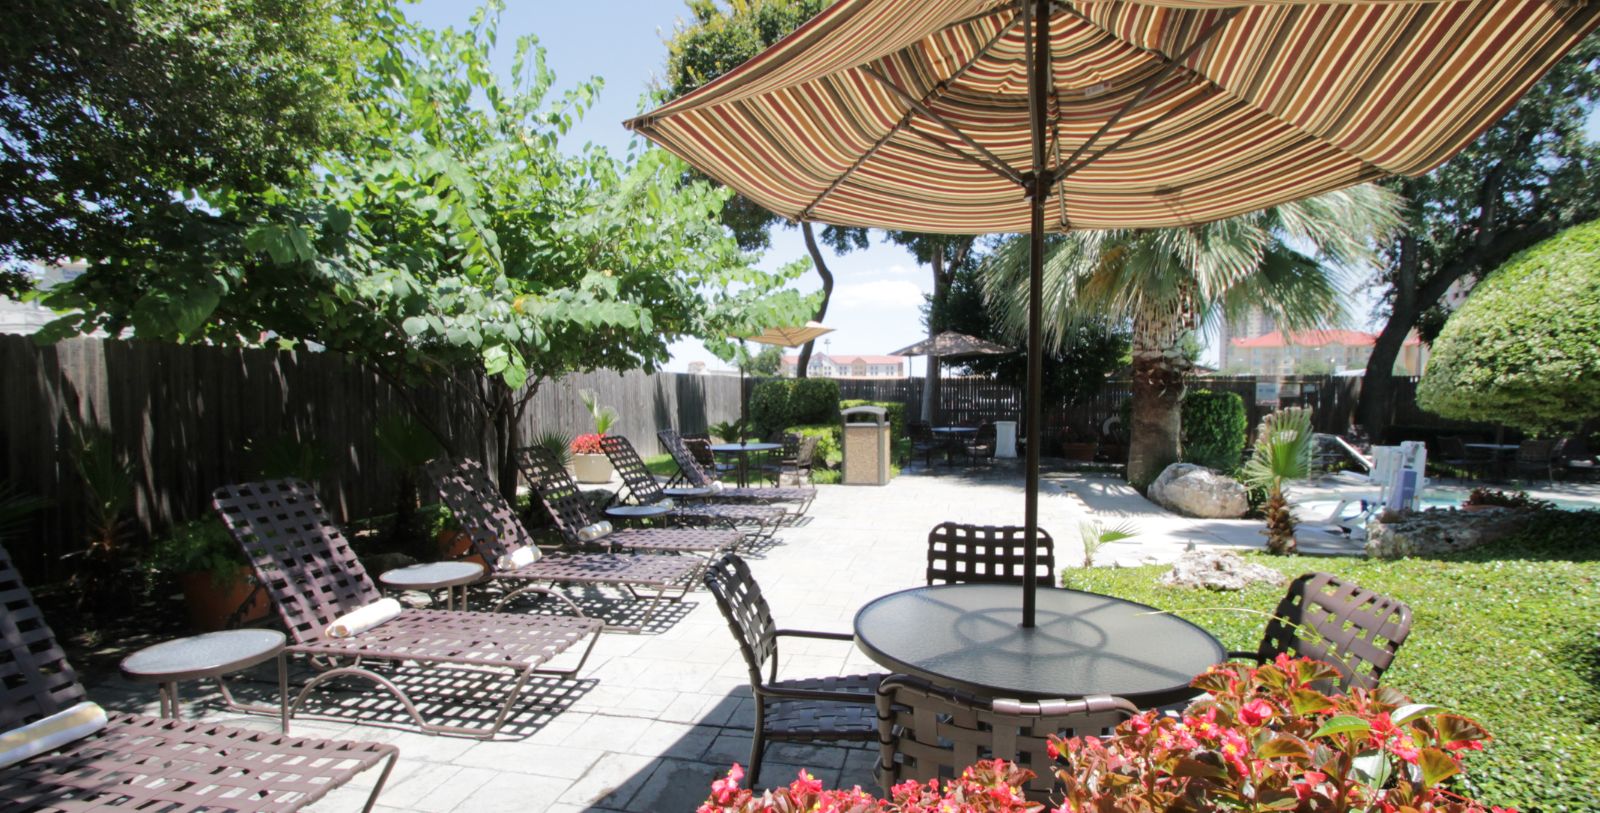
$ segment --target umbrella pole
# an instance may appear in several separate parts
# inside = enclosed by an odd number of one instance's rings
[[[1033,628],[1036,622],[1036,576],[1038,536],[1039,462],[1042,441],[1041,422],[1042,364],[1042,272],[1044,245],[1044,209],[1051,174],[1046,164],[1045,134],[1046,112],[1043,83],[1049,71],[1050,0],[1033,0],[1026,8],[1031,10],[1028,44],[1031,49],[1028,76],[1034,171],[1029,178],[1030,232],[1027,390],[1024,419],[1028,438],[1025,457],[1025,550],[1022,628]]]

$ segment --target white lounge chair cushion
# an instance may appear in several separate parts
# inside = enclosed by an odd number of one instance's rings
[[[0,734],[0,768],[4,768],[58,748],[99,731],[107,725],[108,719],[105,711],[96,703],[84,701],[69,708],[26,725]]]
[[[342,615],[333,620],[325,630],[325,635],[330,638],[345,638],[354,636],[377,627],[398,616],[404,607],[394,598],[384,598]]]
[[[497,570],[515,570],[533,563],[539,558],[540,553],[537,547],[533,545],[527,545],[500,557],[497,563]]]

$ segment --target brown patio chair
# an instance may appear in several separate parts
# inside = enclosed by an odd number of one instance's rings
[[[970,439],[959,439],[949,448],[953,454],[965,458],[969,463],[990,462],[994,459],[997,442],[995,425],[989,421],[979,425]]]
[[[1327,573],[1307,573],[1295,579],[1274,612],[1256,652],[1230,652],[1228,656],[1266,663],[1282,653],[1329,662],[1341,673],[1339,688],[1374,688],[1411,630],[1412,614],[1408,605]]]
[[[1025,528],[1018,526],[982,526],[944,522],[934,527],[928,534],[926,584],[992,583],[1022,584],[1025,571]],[[1052,537],[1042,527],[1037,533],[1036,584],[1049,586],[1055,584],[1055,563]]]
[[[525,584],[501,597],[494,606],[496,610],[530,590],[547,593],[540,585],[566,584],[608,586],[626,591],[632,598],[649,600],[647,610],[638,625],[607,625],[607,629],[636,632],[645,630],[662,604],[680,599],[695,586],[694,580],[704,565],[686,558],[618,553],[542,552],[517,517],[514,507],[507,501],[477,461],[465,458],[453,465],[446,459],[432,461],[426,468],[445,503],[468,536],[475,553],[491,566],[490,578]],[[510,569],[503,564],[514,551],[528,547],[537,554],[534,562]]]
[[[746,562],[733,553],[713,562],[704,579],[729,625],[747,665],[755,706],[752,749],[749,761],[749,784],[753,787],[758,780],[767,741],[871,741],[876,735],[874,693],[884,674],[871,674],[778,680],[779,638],[805,638],[851,642],[852,634],[779,629]]]
[[[593,546],[647,553],[705,554],[705,561],[732,550],[743,537],[738,531],[724,528],[621,528],[587,542],[581,536],[581,529],[602,521],[572,476],[554,453],[543,447],[529,447],[516,451],[516,460],[520,472],[533,488],[536,497],[544,507],[554,526],[569,546],[576,548]],[[691,576],[694,583],[699,583],[701,571]]]
[[[803,515],[816,497],[816,487],[725,487],[711,496],[716,500],[736,502],[744,501],[765,503],[780,502],[792,502],[800,504],[794,510],[794,515]],[[658,439],[679,468],[678,479],[690,487],[709,488],[717,480],[696,459],[681,436],[671,429],[658,431]],[[810,440],[809,448],[814,453],[816,438],[807,436],[800,444],[803,450],[808,445],[803,441]]]
[[[1469,476],[1480,476],[1492,466],[1492,460],[1483,456],[1475,456],[1465,445],[1465,441],[1459,436],[1441,436],[1438,441],[1440,457],[1437,462],[1466,471]]]
[[[938,686],[918,677],[896,674],[883,679],[876,692],[876,707],[880,751],[876,774],[885,790],[905,780],[953,779],[978,760],[997,758],[1009,760],[1037,774],[1023,789],[1028,800],[1046,803],[1055,788],[1054,761],[1047,752],[1049,734],[1067,737],[1108,735],[1118,723],[1140,712],[1133,703],[1118,697],[1094,696],[1074,700],[1056,699],[1027,702],[1005,699],[986,699]]]
[[[676,505],[666,516],[670,519],[690,524],[723,525],[729,527],[752,526],[751,541],[770,539],[786,520],[786,512],[777,506],[718,502],[710,500],[698,500]],[[627,492],[634,501],[647,506],[668,498],[656,477],[647,467],[627,438],[619,435],[609,435],[601,438],[601,446],[624,483]]]
[[[924,457],[925,467],[932,469],[931,458],[935,452],[943,452],[946,447],[934,435],[930,424],[919,421],[909,423],[908,432],[912,440],[912,457],[919,455]]]
[[[1553,482],[1556,462],[1563,450],[1554,439],[1528,439],[1522,441],[1515,453],[1514,463],[1517,476],[1542,474],[1547,481]]]
[[[383,767],[363,809],[370,810],[386,782],[398,752],[393,745],[298,737],[213,724],[108,712],[108,725],[92,735],[0,770],[0,811],[77,811],[107,809],[182,811],[295,811],[317,801],[382,761]],[[66,710],[88,697],[4,548],[0,546],[0,732],[16,728]]]
[[[266,588],[291,639],[286,651],[307,656],[313,666],[323,670],[303,687],[288,711],[292,715],[323,682],[346,677],[368,680],[395,697],[422,731],[490,738],[501,728],[528,681],[537,674],[567,678],[582,668],[602,628],[599,621],[585,617],[523,616],[501,613],[406,609],[397,617],[367,632],[343,638],[328,637],[324,631],[336,618],[381,599],[379,590],[309,484],[293,479],[225,486],[213,492],[213,506],[227,528],[242,547],[259,583]],[[403,688],[365,665],[366,661],[398,666],[408,661],[423,667],[468,667],[474,670],[506,670],[514,680],[495,716],[486,728],[427,722]],[[543,668],[546,663],[570,650],[582,651],[577,664],[568,668]],[[351,665],[323,669],[341,661]]]

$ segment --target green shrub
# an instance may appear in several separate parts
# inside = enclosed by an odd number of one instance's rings
[[[1594,619],[1600,616],[1600,544],[1593,529],[1600,526],[1600,512],[1537,511],[1524,529],[1493,544],[1462,552],[1394,561],[1247,554],[1251,561],[1293,576],[1310,571],[1327,571],[1408,603],[1414,612],[1414,628],[1382,681],[1421,702],[1434,703],[1482,721],[1496,738],[1484,754],[1473,756],[1470,795],[1494,804],[1549,812],[1593,810],[1600,788],[1600,685]],[[1211,631],[1228,650],[1255,650],[1265,618],[1283,595],[1283,588],[1256,584],[1220,599],[1214,592],[1160,586],[1156,579],[1167,567],[1063,569],[1065,586],[1147,603],[1177,614]]]
[[[807,425],[839,422],[840,389],[837,380],[829,379],[806,378],[791,380],[790,409],[790,423]]]
[[[839,402],[840,410],[862,406],[871,406],[884,408],[887,412],[887,416],[892,428],[892,433],[895,438],[904,438],[909,437],[905,414],[905,405],[901,402],[879,401],[872,401],[860,399],[850,399]]]
[[[815,436],[819,438],[813,461],[815,466],[830,465],[837,464],[842,458],[842,425],[838,423],[829,424],[801,425],[789,426],[782,431],[787,434],[797,434],[803,436]]]
[[[750,394],[747,409],[748,421],[758,436],[766,437],[782,428],[798,422],[792,419],[791,400],[792,381],[783,379],[771,379],[757,383]]]
[[[219,583],[226,582],[235,576],[239,568],[248,564],[240,547],[219,519],[212,515],[173,526],[169,535],[155,542],[150,551],[148,564],[156,570],[169,575],[193,573],[207,573]]]
[[[1242,453],[1247,441],[1248,417],[1243,399],[1239,394],[1231,392],[1217,392],[1201,389],[1187,393],[1182,402],[1181,423],[1183,435],[1183,461],[1222,471],[1229,471],[1240,465]]]
[[[1515,256],[1477,285],[1465,303],[1449,318],[1435,343],[1416,396],[1420,406],[1443,417],[1475,421],[1487,418],[1531,431],[1543,431],[1600,416],[1600,220],[1569,228]]]

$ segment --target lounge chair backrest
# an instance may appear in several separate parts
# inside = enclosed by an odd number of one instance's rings
[[[1030,702],[1002,699],[983,699],[908,675],[892,675],[881,682],[876,697],[880,739],[879,778],[885,789],[908,780],[950,779],[980,760],[1003,757],[1037,774],[1022,790],[1031,801],[1046,802],[1055,788],[1054,758],[1049,754],[1049,735],[1099,737],[1138,712],[1138,708],[1124,698],[1094,696],[1073,700],[1055,699]]]
[[[1556,442],[1552,439],[1527,439],[1520,443],[1516,452],[1516,462],[1521,465],[1537,467],[1546,467],[1555,456]]]
[[[311,485],[297,478],[224,486],[213,492],[212,506],[245,553],[258,581],[267,589],[291,638],[300,643],[320,638],[325,627],[339,616],[380,599],[382,595],[353,552],[346,537],[332,519]]]
[[[703,579],[734,634],[746,663],[752,685],[762,685],[764,665],[776,657],[776,626],[769,607],[747,564],[738,555],[729,553],[707,566]]]
[[[1409,633],[1413,615],[1408,605],[1327,573],[1307,573],[1293,580],[1267,626],[1256,657],[1263,663],[1282,653],[1312,658],[1333,664],[1342,673],[1340,688],[1374,688]]]
[[[600,445],[632,496],[642,504],[650,504],[658,501],[665,496],[661,485],[650,471],[627,438],[619,435],[608,435],[601,438]]]
[[[716,464],[715,455],[710,449],[712,442],[708,435],[703,433],[681,435],[685,446],[704,471],[709,467],[714,469]]]
[[[4,640],[0,653],[0,732],[13,729],[66,709],[86,699],[86,693],[5,549],[0,546],[0,639]]]
[[[578,530],[599,521],[591,505],[561,460],[549,449],[535,446],[517,450],[515,455],[519,471],[527,479],[555,526],[569,544],[581,544]]]
[[[945,522],[933,527],[928,538],[926,584],[939,584],[982,583],[1022,584],[1025,571],[1025,528],[1020,526],[981,526]],[[1037,536],[1036,584],[1047,586],[1054,585],[1055,562],[1053,551],[1053,538],[1041,527]]]
[[[427,470],[442,499],[469,538],[475,553],[492,565],[519,548],[529,547],[537,553],[533,540],[517,517],[514,508],[488,476],[483,466],[476,460],[465,458],[452,465],[448,459],[442,458],[428,463]]]
[[[680,435],[671,429],[658,431],[658,438],[678,466],[688,484],[695,487],[709,487],[714,479],[702,468]]]
[[[805,435],[801,437],[795,459],[797,469],[809,472],[813,467],[816,450],[820,441],[820,437],[816,435]]]

